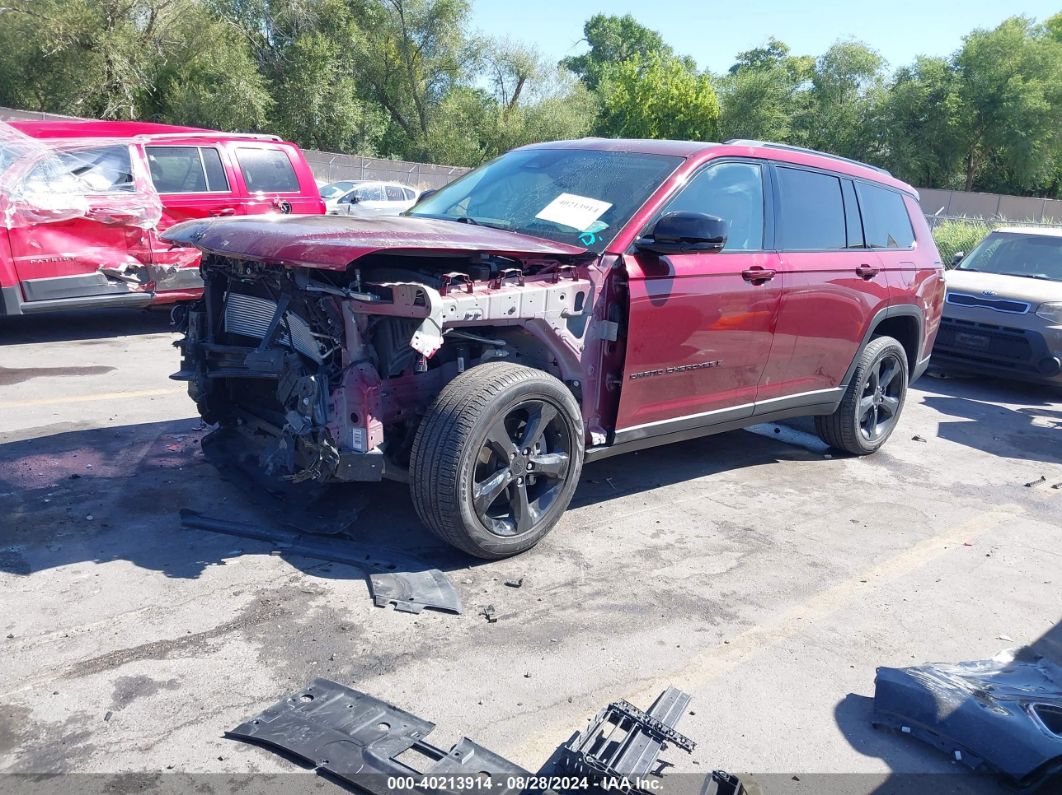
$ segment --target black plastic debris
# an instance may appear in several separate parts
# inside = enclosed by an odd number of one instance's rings
[[[1002,774],[1018,787],[1033,788],[1062,773],[1062,666],[1042,656],[1026,660],[994,660],[928,665],[901,669],[881,667],[876,671],[873,725],[897,730],[932,745],[968,767]]]
[[[438,568],[417,572],[390,572],[374,573],[370,575],[370,585],[376,606],[383,607],[393,604],[397,612],[419,613],[426,607],[460,614],[462,610],[461,600],[449,579]]]
[[[227,733],[227,737],[254,743],[296,757],[316,770],[374,795],[388,795],[396,790],[395,778],[419,785],[417,789],[443,793],[465,791],[473,780],[483,781],[483,789],[502,794],[519,792],[508,785],[529,779],[531,773],[464,737],[447,752],[428,743],[425,739],[436,725],[368,695],[325,679],[315,679],[311,684]],[[431,761],[428,769],[419,770],[405,761],[407,754]]]
[[[402,612],[419,613],[426,607],[458,613],[463,610],[460,597],[448,577],[438,569],[403,571],[394,571],[399,564],[417,569],[416,561],[405,560],[402,556],[392,556],[393,563],[374,559],[373,554],[367,554],[350,541],[337,538],[314,538],[301,533],[206,516],[184,508],[180,512],[182,525],[186,528],[203,530],[272,543],[283,552],[354,566],[370,572],[370,587],[377,607],[395,603],[395,609]]]
[[[748,791],[737,776],[733,775],[721,770],[717,770],[712,772],[704,787],[701,791],[701,795],[745,795]]]
[[[479,611],[479,615],[485,617],[488,623],[496,623],[498,619],[496,613],[496,608],[492,605],[488,605]]]
[[[599,783],[608,780],[610,784],[619,781],[626,782],[632,792],[652,792],[645,776],[659,773],[658,758],[669,743],[689,753],[695,749],[695,743],[674,729],[687,708],[692,696],[670,686],[655,701],[647,713],[624,700],[614,702],[598,713],[587,728],[573,737],[561,750],[560,766],[569,773],[584,776]]]

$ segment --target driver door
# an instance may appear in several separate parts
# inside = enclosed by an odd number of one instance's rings
[[[123,208],[137,211],[139,195],[128,144],[109,143],[92,146],[70,146],[44,158],[26,175],[21,186],[24,206],[15,208],[16,220],[8,234],[14,266],[27,302],[113,295],[144,290],[136,271],[151,261],[147,237],[134,216],[126,220],[122,215]]]
[[[664,214],[681,211],[711,214],[728,221],[728,239],[722,251],[661,256],[640,250],[624,256],[630,295],[627,347],[615,441],[622,442],[750,416],[753,412],[759,380],[769,356],[781,293],[776,252],[771,251],[771,209],[768,168],[753,159],[710,162],[661,210],[648,227]]]

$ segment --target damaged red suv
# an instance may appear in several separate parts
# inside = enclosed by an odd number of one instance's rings
[[[179,222],[197,218],[270,213],[324,213],[325,209],[308,164],[298,147],[271,135],[236,134],[151,123],[75,120],[0,123],[0,316],[83,308],[147,306],[193,300],[201,294],[197,251],[174,249],[160,240],[159,233]]]
[[[534,145],[510,152],[422,200],[403,217],[368,219],[337,217],[196,221],[173,228],[166,238],[201,250],[205,295],[188,315],[180,373],[206,422],[220,425],[214,436],[279,479],[329,483],[407,479],[419,517],[440,537],[472,555],[496,559],[529,549],[554,526],[572,499],[584,463],[618,453],[798,415],[812,415],[830,445],[858,456],[876,451],[896,428],[910,381],[926,368],[945,296],[940,258],[911,187],[868,165],[816,152],[762,142],[705,143],[595,139]]]

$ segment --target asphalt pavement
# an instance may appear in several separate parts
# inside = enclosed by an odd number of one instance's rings
[[[644,708],[670,683],[694,695],[679,729],[698,741],[694,754],[668,750],[669,778],[721,768],[766,776],[768,792],[788,791],[819,773],[848,792],[887,792],[890,777],[912,773],[962,774],[963,766],[907,737],[874,730],[869,720],[876,667],[980,659],[1035,640],[1062,620],[1062,394],[1043,387],[972,378],[923,378],[912,388],[900,426],[884,450],[868,458],[851,458],[801,446],[801,434],[734,432],[589,464],[570,512],[538,548],[512,559],[487,564],[452,551],[420,527],[403,484],[358,485],[332,496],[326,510],[356,517],[352,547],[380,558],[414,559],[447,572],[466,604],[462,615],[401,613],[372,605],[365,570],[272,550],[269,544],[181,528],[179,509],[267,525],[314,520],[316,508],[286,506],[204,461],[198,442],[205,431],[181,384],[168,379],[178,362],[165,313],[115,312],[0,319],[0,773],[277,773],[299,769],[273,753],[223,738],[226,731],[319,675],[358,688],[437,723],[430,740],[446,748],[463,734],[535,772],[598,708],[623,697]],[[952,786],[997,792],[992,782],[940,778]],[[479,612],[493,605],[493,624]]]

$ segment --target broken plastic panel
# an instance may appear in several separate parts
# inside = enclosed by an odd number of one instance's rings
[[[883,667],[877,669],[873,725],[894,729],[934,746],[968,767],[1001,773],[1019,787],[1036,787],[1048,780],[1062,776],[1062,667],[1043,657],[1020,661],[1008,655],[998,659],[950,664],[936,664],[900,669]]]
[[[247,523],[209,517],[184,508],[180,512],[182,526],[273,543],[286,552],[355,566],[371,572],[370,585],[376,606],[393,604],[397,612],[420,613],[425,607],[460,614],[463,608],[460,597],[449,578],[439,569],[418,570],[415,563],[408,561],[410,571],[394,571],[396,563],[387,564],[378,560],[350,541],[314,538],[298,532],[268,528]],[[395,561],[402,561],[402,556],[394,556]]]
[[[615,778],[633,781],[658,771],[658,756],[670,744],[691,753],[696,745],[693,741],[676,731],[675,727],[689,704],[691,696],[673,687],[668,687],[656,700],[647,713],[625,701],[614,702],[597,714],[587,728],[567,743],[562,749],[560,763],[567,771],[598,781]]]
[[[418,614],[426,607],[460,614],[462,610],[460,598],[449,579],[438,568],[424,571],[374,573],[370,575],[370,585],[376,606],[385,607],[392,603],[396,611]]]
[[[521,791],[510,787],[510,783],[528,780],[531,773],[464,737],[447,752],[425,741],[434,724],[373,697],[320,677],[304,688],[227,733],[228,737],[262,745],[294,756],[320,771],[368,792],[383,795],[424,782],[431,784],[417,789],[446,793],[482,789],[501,794]],[[409,757],[430,761],[428,769],[416,769]],[[396,777],[411,784],[396,788]],[[483,787],[474,787],[473,781],[482,781]]]

